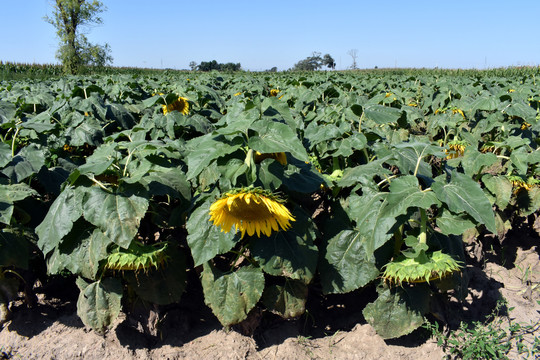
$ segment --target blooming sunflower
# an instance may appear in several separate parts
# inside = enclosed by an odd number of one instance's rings
[[[265,159],[270,158],[277,160],[280,164],[285,165],[287,165],[287,158],[285,153],[283,152],[269,153],[261,153],[257,151],[254,158],[255,163],[259,163]]]
[[[163,112],[165,115],[170,112],[174,110],[175,110],[185,115],[187,115],[189,111],[189,104],[187,98],[181,97],[179,97],[179,98],[170,104],[164,105],[162,105]]]
[[[270,96],[275,97],[278,95],[279,91],[278,89],[271,89],[270,92]]]
[[[225,194],[224,196],[213,203],[210,208],[210,221],[213,221],[215,226],[220,226],[222,232],[229,232],[233,225],[236,231],[241,230],[242,239],[247,231],[250,237],[256,233],[259,238],[261,233],[269,237],[272,231],[287,230],[291,227],[290,222],[295,220],[289,211],[283,204],[283,200],[270,192],[259,188],[244,188],[233,190]]]

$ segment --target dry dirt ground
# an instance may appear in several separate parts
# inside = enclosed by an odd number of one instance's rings
[[[13,319],[5,324],[0,334],[0,359],[199,359],[393,359],[443,359],[444,353],[424,328],[399,339],[384,341],[363,318],[359,305],[372,295],[360,292],[341,296],[311,299],[307,307],[317,309],[298,320],[284,321],[263,315],[259,326],[252,336],[241,335],[242,329],[224,330],[208,310],[195,308],[203,299],[196,299],[160,314],[158,322],[152,320],[152,312],[133,312],[132,316],[121,315],[109,332],[102,336],[86,328],[76,314],[76,298],[59,299],[45,292],[39,294],[39,304],[30,310],[20,303],[13,304]],[[540,320],[540,273],[539,248],[533,246],[525,250],[517,247],[509,258],[512,262],[489,259],[481,265],[469,266],[466,270],[470,277],[470,292],[466,302],[457,313],[455,308],[441,309],[440,313],[449,323],[479,319],[489,314],[495,303],[502,295],[514,309],[509,315],[515,320],[527,324]],[[510,358],[522,358],[511,352]]]

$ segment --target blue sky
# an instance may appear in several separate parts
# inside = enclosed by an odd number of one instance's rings
[[[321,1],[317,0],[229,1],[192,1],[104,0],[107,11],[101,15],[105,24],[85,30],[89,40],[96,43],[108,43],[111,47],[115,66],[124,66],[187,69],[190,62],[211,61],[241,63],[244,69],[255,71],[269,69],[274,66],[281,70],[286,70],[315,51],[330,54],[336,61],[338,69],[347,69],[352,63],[352,58],[347,54],[352,48],[357,50],[357,63],[359,68],[392,67],[488,68],[540,64],[540,49],[537,23],[540,12],[540,0],[490,1],[479,0],[429,1],[361,1],[345,0]],[[56,63],[55,54],[58,43],[54,28],[43,20],[44,16],[51,13],[53,0],[0,0],[0,32],[3,36],[0,42],[0,60],[16,62]]]

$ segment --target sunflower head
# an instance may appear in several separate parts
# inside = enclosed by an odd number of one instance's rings
[[[188,98],[180,97],[178,99],[171,103],[166,105],[162,105],[163,112],[165,115],[170,112],[174,110],[175,110],[185,115],[187,115],[189,111],[189,103],[187,99]]]
[[[449,149],[445,149],[445,152],[447,155],[446,159],[451,159],[463,156],[465,149],[466,148],[468,144],[463,141],[457,140],[453,140],[448,143],[448,145]]]
[[[403,255],[386,265],[383,277],[386,281],[400,285],[404,282],[409,283],[415,283],[426,282],[441,279],[455,272],[460,270],[461,265],[449,255],[438,251],[431,253],[426,253],[422,252],[417,258],[407,258]]]
[[[241,230],[242,239],[247,231],[250,237],[256,233],[259,238],[261,233],[269,237],[272,231],[287,230],[291,227],[290,221],[296,221],[289,211],[283,204],[283,200],[270,192],[259,188],[244,188],[233,190],[227,193],[211,205],[209,213],[211,221],[217,226],[221,227],[221,232],[229,232],[234,225],[236,231]]]
[[[165,264],[169,257],[166,255],[167,243],[165,243],[160,248],[152,245],[144,245],[136,242],[131,244],[128,249],[119,249],[108,256],[105,266],[105,269],[125,271],[133,271],[137,272],[141,270],[148,272],[153,267],[157,269]]]
[[[279,90],[277,89],[271,89],[270,92],[270,96],[275,97],[279,94]]]
[[[255,154],[254,159],[255,163],[259,163],[265,159],[270,158],[277,160],[280,164],[285,165],[287,165],[287,158],[285,153],[284,152],[270,153],[261,153],[257,151]]]

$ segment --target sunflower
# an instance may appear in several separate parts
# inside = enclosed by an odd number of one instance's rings
[[[283,152],[269,153],[261,153],[257,151],[254,158],[255,163],[259,163],[265,159],[270,158],[277,160],[280,164],[285,165],[287,165],[287,158],[285,153]]]
[[[175,110],[185,115],[187,115],[189,111],[189,104],[187,98],[181,97],[179,97],[179,98],[170,104],[164,105],[162,105],[163,113],[166,114],[174,110]]]
[[[441,279],[455,272],[459,271],[462,266],[458,261],[454,260],[451,256],[440,251],[436,251],[432,253],[426,253],[422,252],[417,258],[407,258],[402,255],[395,260],[385,265],[385,269],[382,276],[386,281],[400,285],[404,282],[409,283],[415,283],[428,282]]]
[[[220,226],[222,232],[229,232],[233,225],[236,231],[241,230],[242,239],[246,232],[250,237],[256,232],[259,238],[261,233],[269,237],[272,231],[287,230],[291,227],[290,222],[295,220],[289,211],[283,204],[283,200],[270,192],[259,188],[243,188],[233,190],[227,193],[211,205],[209,215],[215,226]]]
[[[271,89],[270,92],[270,96],[275,97],[277,96],[280,91],[277,89]]]

